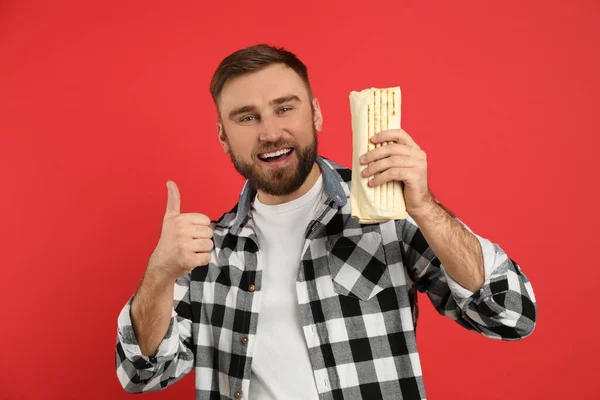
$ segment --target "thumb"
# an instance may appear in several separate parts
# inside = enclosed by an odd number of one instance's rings
[[[180,214],[180,193],[178,187],[175,182],[171,181],[167,181],[168,197],[166,212],[166,214],[177,215],[175,214]]]

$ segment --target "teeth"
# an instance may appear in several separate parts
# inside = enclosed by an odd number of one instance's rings
[[[260,158],[264,159],[279,156],[291,152],[291,149],[284,149],[271,153],[267,153],[260,156]]]

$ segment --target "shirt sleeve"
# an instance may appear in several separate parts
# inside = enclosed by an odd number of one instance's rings
[[[174,291],[174,304],[170,324],[155,356],[149,357],[142,354],[135,334],[130,315],[132,298],[128,301],[119,314],[118,321],[116,352],[116,366],[117,376],[122,386],[127,392],[136,393],[161,390],[179,380],[193,369],[194,357],[192,349],[191,316],[191,310],[189,298],[189,290],[190,274],[176,280]]]
[[[471,292],[452,279],[426,241],[415,221],[408,215],[406,219],[397,221],[401,243],[404,263],[418,290],[427,294],[433,305],[440,314],[450,317],[465,328],[474,330],[490,338],[509,340],[518,340],[531,334],[534,330],[537,311],[535,297],[531,284],[517,263],[510,259],[500,246],[474,233],[461,220],[456,220],[477,238],[483,254],[485,277],[484,285],[476,292]]]

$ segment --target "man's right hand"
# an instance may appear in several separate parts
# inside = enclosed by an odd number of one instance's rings
[[[173,181],[167,181],[168,199],[160,238],[156,248],[150,258],[148,265],[149,270],[174,281],[179,277],[190,273],[194,268],[208,264],[211,258],[210,253],[213,247],[212,237],[214,232],[210,227],[210,218],[204,214],[194,213],[180,213],[180,206],[181,201],[179,189]]]

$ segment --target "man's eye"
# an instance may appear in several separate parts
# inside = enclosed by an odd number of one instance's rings
[[[278,110],[279,113],[285,113],[290,111],[293,109],[290,107],[283,107]]]
[[[240,119],[240,122],[249,122],[254,120],[257,119],[256,116],[252,115],[248,115]]]

